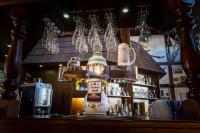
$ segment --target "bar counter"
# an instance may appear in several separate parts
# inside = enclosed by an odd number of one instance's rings
[[[150,120],[144,120],[122,119],[107,119],[92,118],[92,119],[77,117],[68,117],[64,118],[6,118],[0,119],[0,133],[45,133],[53,133],[58,132],[56,133],[71,132],[77,132],[82,133],[80,132],[90,133],[88,132],[97,133],[102,133],[106,132],[115,133],[121,132],[126,133],[200,133],[200,121],[182,121]]]

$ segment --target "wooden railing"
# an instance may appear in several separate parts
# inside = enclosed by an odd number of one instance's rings
[[[0,119],[0,131],[3,133],[56,133],[54,132],[61,133],[65,133],[63,132],[72,133],[79,133],[83,132],[92,133],[121,133],[119,132],[126,133],[199,133],[200,131],[200,124],[199,122],[191,121],[147,121],[133,120],[135,121],[129,120],[85,120],[77,119],[79,120],[61,119],[21,119],[14,118],[10,119]]]

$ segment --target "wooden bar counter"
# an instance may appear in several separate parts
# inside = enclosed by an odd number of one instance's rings
[[[86,119],[80,118],[75,118],[22,118],[10,118],[0,119],[0,132],[3,133],[33,133],[31,132],[38,133],[51,133],[58,132],[56,133],[69,132],[90,132],[95,133],[99,132],[103,133],[106,132],[115,133],[119,132],[128,133],[199,133],[200,131],[200,122],[198,121],[172,121],[150,120],[133,120],[127,119],[123,120],[101,119]]]

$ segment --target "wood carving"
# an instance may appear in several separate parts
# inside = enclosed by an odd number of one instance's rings
[[[15,8],[11,10],[10,15],[13,20],[13,26],[14,26],[11,32],[11,39],[12,37],[11,47],[8,52],[8,56],[7,56],[4,68],[5,68],[6,80],[4,84],[6,92],[3,94],[3,98],[7,100],[14,100],[16,97],[15,91],[19,86],[21,77],[22,69],[22,60],[23,46],[23,42],[27,34],[25,30],[27,24],[23,19],[26,15],[26,10],[23,8]]]
[[[6,5],[10,5],[23,4],[31,3],[43,1],[49,1],[47,0],[1,0],[0,2],[0,6],[3,5],[1,6]]]
[[[180,0],[169,0],[168,4],[171,11],[173,11],[176,16],[177,29],[178,29],[180,35],[181,41],[181,59],[183,68],[187,76],[186,84],[189,89],[189,93],[188,91],[187,96],[189,99],[197,100],[200,103],[200,56],[199,50],[197,45],[195,42],[193,30],[194,26],[194,19],[191,14],[192,13],[192,9],[194,5],[195,1],[193,0],[188,1],[188,3],[184,2]]]

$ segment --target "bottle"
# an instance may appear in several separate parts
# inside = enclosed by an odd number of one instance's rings
[[[132,113],[131,104],[128,105],[128,109],[129,111],[128,116],[132,117]]]
[[[125,99],[124,108],[125,116],[128,116],[129,112],[128,104],[127,103],[127,99]]]

